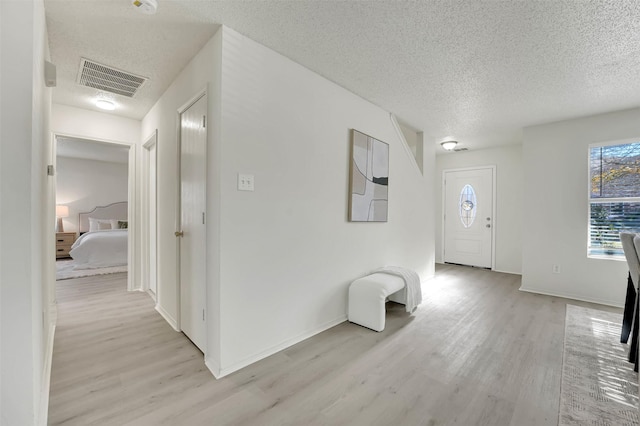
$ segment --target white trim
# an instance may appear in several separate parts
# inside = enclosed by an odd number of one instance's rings
[[[164,318],[175,331],[179,332],[181,331],[176,320],[167,312],[164,310],[160,304],[156,304],[155,306],[155,310]]]
[[[41,287],[42,294],[47,297],[43,302],[43,333],[48,325],[45,345],[43,349],[43,361],[39,391],[39,406],[35,415],[35,425],[46,426],[48,422],[48,412],[52,361],[57,319],[56,284],[56,273],[54,244],[55,236],[55,230],[53,218],[55,217],[56,191],[57,180],[55,174],[57,167],[57,145],[55,135],[49,131],[48,138],[49,157],[45,162],[54,166],[54,176],[47,176],[47,181],[44,188],[46,192],[44,199],[45,212],[41,212],[41,220],[44,221],[42,231],[44,233],[42,241],[47,246],[42,248],[44,257],[40,260],[43,277]]]
[[[588,202],[591,204],[601,204],[610,203],[631,202],[636,202],[634,203],[640,202],[640,197],[629,197],[615,198],[611,198],[601,197],[603,198],[599,198],[593,199],[589,198]]]
[[[220,373],[221,370],[219,361],[205,356],[205,365],[216,379],[220,379],[222,377]]]
[[[601,260],[605,260],[617,262],[626,262],[626,259],[624,255],[591,255],[587,254],[588,259]]]
[[[205,364],[216,378],[219,379],[226,376],[247,366],[274,354],[309,338],[337,325],[347,321],[347,315],[342,316],[302,333],[292,338],[286,340],[280,343],[248,357],[228,367],[215,369],[216,365],[214,360],[208,359]]]
[[[77,134],[61,132],[53,132],[54,140],[57,144],[57,137],[67,138],[74,139],[83,139],[83,140],[120,145],[129,146],[135,145],[135,143],[125,141],[121,141],[109,139],[104,139],[91,136]]]
[[[587,205],[586,216],[587,214],[586,243],[586,256],[590,259],[627,260],[622,256],[593,255],[589,253],[591,246],[591,204],[619,203],[623,202],[634,203],[640,202],[640,197],[622,197],[610,198],[604,197],[591,199],[591,149],[595,148],[608,146],[623,145],[640,142],[638,138],[626,139],[602,142],[594,142],[589,144],[587,148],[587,159],[586,163],[587,175],[586,183]]]
[[[445,264],[445,226],[446,196],[445,177],[447,172],[455,172],[490,169],[492,170],[492,208],[491,249],[491,270],[494,271],[496,267],[496,230],[498,221],[497,202],[497,165],[487,165],[485,166],[469,167],[461,168],[443,169],[442,174],[441,190],[442,196],[441,227],[442,231],[441,240],[441,255],[442,263]]]
[[[137,243],[137,230],[138,224],[136,219],[137,215],[136,196],[136,145],[132,144],[129,149],[128,180],[128,226],[129,230],[128,235],[128,264],[127,285],[128,292],[141,288],[136,283],[136,277],[139,275],[137,259],[135,248]]]
[[[53,304],[49,304],[49,311],[52,319],[49,323],[49,332],[44,354],[42,376],[40,391],[40,404],[38,416],[36,424],[40,426],[46,426],[48,423],[48,414],[50,387],[52,366],[53,351],[57,318],[57,305]]]
[[[497,269],[492,269],[493,272],[503,273],[522,276],[522,272],[509,271],[505,270]],[[436,260],[435,264],[442,265],[448,265],[442,261],[443,262],[437,262]]]
[[[180,107],[177,110],[179,115],[183,113],[196,103],[199,99],[206,95],[207,95],[207,86],[204,87],[204,88],[199,91]]]
[[[574,300],[600,304],[619,308],[623,308],[625,306],[616,301],[588,297],[573,293],[560,293],[549,291],[544,291],[530,288],[526,288],[522,286],[518,290],[525,292],[542,295]]]
[[[389,112],[390,120],[403,147],[405,152],[411,160],[411,162],[415,165],[418,172],[422,177],[422,168],[418,162],[417,158],[413,154],[411,150],[399,124],[394,114]]]
[[[588,149],[590,149],[594,147],[609,146],[618,145],[622,145],[640,142],[640,138],[628,138],[624,139],[610,141],[598,142],[593,142],[588,145]]]
[[[522,272],[518,272],[503,270],[494,268],[492,271],[500,273],[512,274],[513,275],[518,275],[522,276]]]
[[[146,294],[150,296],[150,298],[155,302],[153,303],[157,303],[157,296],[154,292],[149,289],[147,290],[139,290],[145,292]]]
[[[176,161],[176,195],[175,216],[174,231],[177,232],[181,231],[181,148],[182,144],[181,139],[181,116],[182,112],[179,108],[176,118]],[[175,250],[175,262],[176,266],[175,271],[175,295],[177,319],[176,324],[176,329],[181,331],[180,317],[181,319],[181,288],[180,281],[181,273],[180,264],[181,260],[180,255],[180,242],[179,237],[175,236],[174,238]],[[207,312],[205,317],[209,318],[209,313]]]
[[[156,229],[155,228],[156,254],[156,264],[154,265],[156,272],[156,290],[158,289],[157,284],[157,205],[157,151],[158,129],[155,129],[151,135],[145,139],[146,142],[142,145],[143,151],[142,165],[141,210],[141,223],[148,224],[152,213],[155,217]],[[150,253],[152,249],[150,243],[150,233],[149,226],[141,226],[141,289],[149,294],[154,301],[157,302],[157,294],[150,290],[149,277],[152,266],[150,264]],[[150,176],[149,176],[151,160],[150,159],[150,152],[154,146],[156,150],[155,156],[156,206],[155,212],[151,212],[149,201]]]

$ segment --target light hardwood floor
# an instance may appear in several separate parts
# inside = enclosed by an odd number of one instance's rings
[[[518,291],[520,276],[458,266],[437,265],[436,277],[423,285],[424,302],[413,316],[405,313],[402,305],[388,303],[386,329],[380,334],[347,322],[217,381],[204,366],[202,354],[181,334],[176,332],[154,311],[151,299],[144,293],[126,293],[126,274],[76,279],[58,282],[57,298],[59,314],[54,346],[49,415],[49,424],[82,425],[428,425],[557,425],[560,389],[565,311],[566,303],[618,312],[622,311],[618,309]]]

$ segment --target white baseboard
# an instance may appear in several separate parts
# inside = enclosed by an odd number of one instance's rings
[[[220,365],[219,361],[213,359],[205,356],[205,364],[210,371],[216,379],[217,379],[221,378],[220,373]]]
[[[570,299],[580,301],[599,304],[620,308],[625,307],[619,302],[609,300],[593,298],[578,294],[554,292],[550,291],[527,288],[521,286],[519,290],[525,292]]]
[[[504,273],[516,275],[522,275],[522,272],[516,272],[494,268],[490,270],[493,272],[495,272]],[[436,260],[435,263],[438,264],[442,265],[446,265],[446,263],[442,262]]]
[[[491,271],[495,272],[511,274],[516,275],[522,275],[522,273],[520,272],[507,271],[507,270],[494,269]]]
[[[158,304],[155,305],[155,310],[168,322],[175,331],[181,331],[178,326],[177,321],[169,314]]]
[[[49,333],[46,345],[44,357],[40,398],[40,404],[38,418],[36,424],[40,426],[46,426],[48,423],[48,412],[52,361],[55,334],[57,317],[57,312],[55,309],[52,315],[52,320],[49,324]]]
[[[216,378],[221,378],[258,361],[285,349],[337,325],[347,320],[346,314],[333,320],[327,322],[311,330],[306,331],[295,337],[286,340],[265,350],[248,357],[230,366],[224,368],[213,365],[207,365]],[[218,375],[215,374],[217,369]]]

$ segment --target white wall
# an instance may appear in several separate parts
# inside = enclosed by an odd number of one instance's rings
[[[387,112],[284,57],[225,27],[223,33],[222,81],[221,188],[221,256],[220,265],[221,344],[220,373],[225,374],[345,320],[348,286],[351,281],[383,265],[400,265],[415,269],[424,281],[434,274],[431,196],[433,178],[422,176],[410,154],[401,144]],[[390,144],[389,222],[385,223],[349,223],[347,219],[350,152],[350,129],[356,129]],[[255,192],[241,192],[236,190],[238,173],[255,174]]]
[[[417,156],[418,150],[417,151],[418,141],[418,133],[407,126],[399,122],[398,124],[402,132],[406,142],[414,156]]]
[[[626,288],[627,264],[623,261],[587,258],[588,208],[588,144],[640,137],[640,109],[633,109],[543,125],[524,128],[523,158],[524,162],[524,196],[523,271],[522,290],[562,296],[617,306],[623,306]],[[560,266],[561,274],[551,273],[554,263]]]
[[[52,109],[52,117],[51,126],[54,133],[59,135],[72,136],[86,139],[127,144],[141,144],[141,121],[123,117],[113,114],[84,109],[61,104],[53,104]]]
[[[424,164],[430,171],[424,179],[407,150],[401,146],[388,113],[272,51],[224,26],[189,64],[142,121],[142,135],[148,135],[158,128],[158,265],[158,309],[174,326],[178,315],[176,271],[177,248],[175,238],[177,191],[177,110],[206,86],[209,96],[207,207],[207,365],[218,376],[224,375],[346,319],[347,288],[350,281],[384,264],[398,264],[416,269],[424,280],[433,275],[433,216],[429,201],[433,195],[433,148],[426,148]],[[390,220],[386,224],[347,223],[350,137],[352,127],[391,144]],[[238,172],[255,174],[255,192],[240,192],[236,190]]]
[[[53,261],[53,224],[45,220],[46,213],[51,211],[46,202],[46,189],[49,183],[46,173],[49,114],[51,90],[44,87],[43,73],[44,61],[49,56],[44,10],[42,1],[0,2],[0,140],[0,189],[2,201],[0,208],[0,337],[0,425],[32,425],[38,422],[46,360],[46,344],[50,336],[47,285],[48,277],[44,273]]]
[[[496,165],[496,209],[494,223],[496,227],[495,248],[495,270],[498,271],[518,274],[522,273],[522,234],[523,196],[522,145],[514,145],[466,152],[457,152],[438,155],[436,159],[437,188],[434,202],[436,206],[436,218],[435,247],[436,262],[442,263],[442,229],[443,205],[442,182],[443,170]]]
[[[57,156],[57,176],[56,203],[69,206],[69,217],[62,220],[65,232],[78,232],[78,213],[87,212],[98,206],[105,206],[114,202],[127,201],[128,197],[128,164],[64,157]]]

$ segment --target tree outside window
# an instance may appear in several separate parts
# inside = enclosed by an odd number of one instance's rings
[[[622,144],[590,146],[590,159],[589,234],[588,255],[593,256],[616,257],[624,257],[619,236],[619,232],[640,232],[640,142]]]

